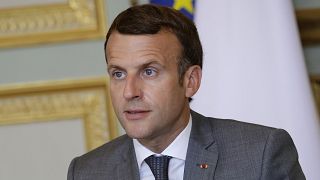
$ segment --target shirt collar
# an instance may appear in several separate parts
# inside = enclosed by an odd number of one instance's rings
[[[192,118],[190,114],[189,122],[185,128],[175,139],[162,153],[158,155],[167,155],[177,159],[186,160],[186,156],[187,152],[189,139],[191,131],[192,123]],[[133,139],[133,143],[137,160],[138,166],[140,168],[144,160],[151,155],[157,155],[157,154],[153,152],[141,144],[137,139]]]

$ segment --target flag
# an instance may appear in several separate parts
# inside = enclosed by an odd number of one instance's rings
[[[301,165],[307,179],[320,179],[320,126],[309,82],[298,32],[292,2],[288,0],[264,0],[260,1],[246,0],[239,1],[227,0],[209,0],[207,1],[198,1],[196,5],[195,21],[198,29],[204,50],[204,63],[202,84],[191,105],[193,109],[206,115],[221,118],[229,118],[285,129],[290,133],[297,148]]]
[[[181,12],[186,16],[192,20],[193,20],[194,11],[195,1],[196,0],[150,0],[150,3],[159,5],[164,6],[171,7],[175,9],[180,11]]]

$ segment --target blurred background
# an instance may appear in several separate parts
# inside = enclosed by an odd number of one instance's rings
[[[73,157],[78,156],[124,133],[118,124],[112,111],[108,91],[108,82],[106,76],[106,65],[104,55],[104,37],[109,26],[118,13],[135,4],[149,3],[148,0],[32,0],[25,1],[13,0],[1,0],[0,5],[0,180],[16,180],[20,179],[49,180],[66,179],[67,169],[69,164]],[[318,98],[320,77],[320,0],[294,0],[288,4],[293,4],[294,20],[299,26],[300,33],[298,34],[299,42],[298,47],[302,46],[303,58],[302,68],[306,71],[308,79],[307,86],[312,87],[312,107]],[[320,143],[318,123],[315,123],[316,131],[316,145]],[[195,109],[200,108],[196,96]],[[320,174],[308,173],[311,177],[316,177]],[[250,1],[243,1],[246,6],[250,7]],[[196,24],[200,21],[195,14]],[[310,147],[317,151],[320,147]],[[277,71],[287,71],[281,68]],[[270,4],[264,4],[270,8]],[[197,12],[196,8],[192,13]],[[285,90],[290,93],[290,89]],[[312,140],[308,144],[313,144]]]

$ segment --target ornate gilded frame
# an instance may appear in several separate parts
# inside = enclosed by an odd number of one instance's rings
[[[310,77],[311,83],[311,84],[313,91],[317,107],[319,113],[320,111],[320,77],[319,75],[317,76],[312,76]]]
[[[297,20],[300,32],[300,36],[303,44],[306,45],[319,44],[320,42],[320,8],[318,9],[309,9],[297,10],[296,13]]]
[[[16,7],[4,9],[0,9],[0,47],[6,47],[19,46],[29,44],[44,43],[71,40],[104,37],[106,30],[105,25],[104,4],[104,0],[66,0],[66,3],[59,3],[44,5],[38,5],[22,7]]]
[[[87,148],[89,151],[114,138],[118,135],[117,129],[116,117],[114,115],[107,88],[107,78],[99,77],[97,78],[75,80],[69,80],[42,82],[12,85],[0,86],[0,125],[13,125],[27,123],[35,123],[49,121],[80,119],[83,121],[85,138]]]

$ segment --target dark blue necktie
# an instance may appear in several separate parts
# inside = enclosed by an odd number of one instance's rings
[[[168,168],[169,162],[172,157],[168,156],[156,156],[152,155],[145,159],[145,161],[149,166],[155,178],[155,180],[168,180]]]

